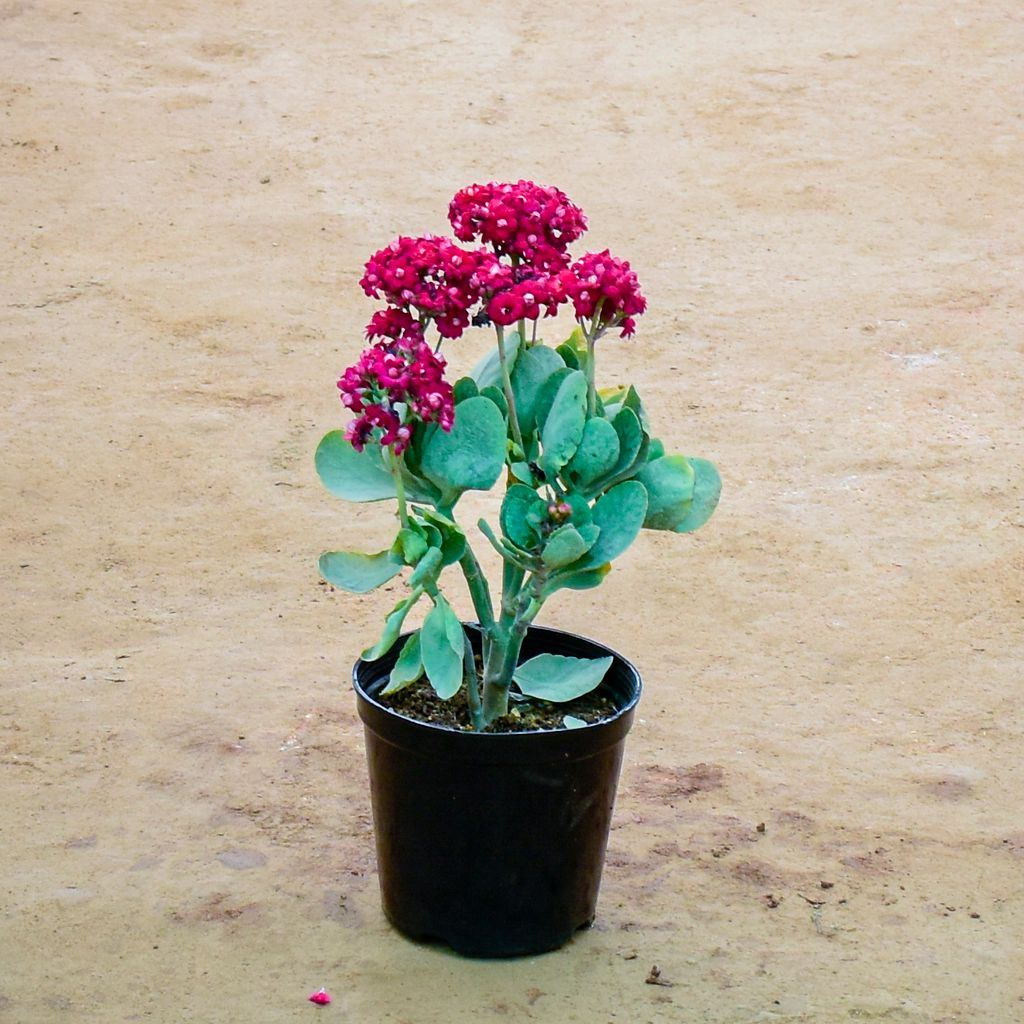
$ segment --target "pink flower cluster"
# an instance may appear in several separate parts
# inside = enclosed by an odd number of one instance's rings
[[[646,302],[630,264],[605,252],[589,253],[570,265],[568,246],[586,231],[586,216],[558,189],[523,180],[516,183],[474,184],[456,193],[448,213],[456,237],[465,243],[480,239],[492,248],[466,249],[441,236],[400,237],[368,259],[360,284],[368,296],[385,300],[388,307],[375,313],[365,331],[372,344],[338,382],[343,403],[357,414],[345,434],[360,452],[373,438],[399,455],[408,447],[414,422],[436,422],[447,432],[454,422],[452,387],[443,380],[445,361],[427,346],[424,329],[432,322],[443,339],[457,339],[472,323],[491,321],[500,326],[557,314],[559,307],[571,300],[578,320],[592,320],[592,330],[619,327],[624,338],[635,333],[635,317],[645,311]]]
[[[558,307],[569,299],[573,276],[570,271],[565,270],[549,275],[524,276],[492,297],[487,306],[487,314],[496,324],[507,326],[521,319],[537,320],[540,315],[553,316],[557,314]]]
[[[408,447],[411,439],[410,421],[397,406],[404,406],[414,419],[424,422],[436,422],[447,432],[454,422],[453,388],[443,379],[445,361],[434,353],[424,341],[403,340],[379,342],[363,352],[358,362],[346,370],[338,384],[343,404],[359,415],[346,427],[346,437],[357,451],[361,451],[379,430],[379,444],[399,455]]]
[[[449,216],[456,237],[463,241],[482,240],[492,245],[496,253],[518,258],[541,270],[550,271],[567,265],[566,249],[586,231],[587,222],[582,210],[571,202],[561,190],[521,179],[518,183],[474,184],[458,192],[450,203]]]
[[[568,287],[577,319],[597,318],[602,327],[621,326],[621,337],[631,336],[635,331],[635,317],[646,310],[646,300],[640,291],[639,282],[629,263],[611,256],[607,249],[602,252],[586,254],[571,267],[571,283]]]
[[[439,236],[401,237],[373,255],[367,263],[360,284],[367,295],[374,298],[383,297],[394,306],[406,311],[411,307],[434,322],[440,335],[445,338],[458,338],[470,324],[470,311],[480,300],[484,290],[503,278],[505,271],[494,256],[486,251],[462,249],[448,239]]]

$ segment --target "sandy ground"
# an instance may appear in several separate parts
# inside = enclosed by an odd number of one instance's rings
[[[0,203],[6,254],[0,279],[2,480],[0,1022],[357,1021],[735,1022],[774,1021],[1016,1022],[1024,1019],[1024,752],[1020,711],[1024,511],[1021,507],[1022,11],[1014,0],[662,2],[563,4],[1,0]],[[600,590],[552,601],[545,623],[596,635],[640,664],[649,688],[628,748],[597,926],[556,955],[480,964],[410,944],[389,930],[379,913],[361,740],[346,673],[395,595],[346,598],[317,583],[315,556],[362,533],[370,546],[392,529],[381,507],[345,507],[321,490],[311,464],[318,437],[344,420],[333,381],[355,354],[371,307],[356,285],[364,258],[398,232],[441,231],[450,194],[468,182],[522,176],[561,185],[591,216],[590,245],[631,257],[651,302],[637,339],[605,347],[605,377],[638,381],[670,446],[717,461],[726,483],[718,517],[698,536],[644,536]],[[483,336],[449,348],[454,369],[467,370],[488,342]],[[336,1001],[320,1011],[305,996],[324,984]],[[644,984],[654,963],[670,986]]]

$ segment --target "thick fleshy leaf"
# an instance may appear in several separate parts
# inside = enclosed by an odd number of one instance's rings
[[[413,587],[421,586],[425,587],[436,582],[443,566],[443,558],[441,550],[437,547],[430,547],[420,560],[409,579],[409,585]]]
[[[535,424],[538,431],[542,430],[559,389],[566,378],[576,371],[566,367],[556,369],[542,384],[535,403]]]
[[[416,565],[427,551],[429,544],[424,528],[418,524],[412,524],[408,527],[401,529],[391,550],[393,555],[401,558],[405,565]]]
[[[529,435],[535,428],[537,404],[542,387],[551,375],[559,370],[565,369],[565,364],[559,354],[546,346],[538,345],[521,352],[511,377],[511,381],[519,425],[524,436]]]
[[[450,432],[437,431],[430,440],[423,454],[421,467],[423,474],[442,489],[444,504],[452,504],[464,490],[487,490],[496,482],[505,464],[506,436],[507,430],[504,418],[494,403],[481,395],[466,400],[457,407],[454,424]]]
[[[471,377],[461,377],[453,386],[453,400],[456,405],[469,398],[479,395],[479,387],[476,381]]]
[[[396,576],[404,565],[389,549],[375,554],[346,551],[326,552],[319,557],[319,569],[321,576],[330,584],[346,591],[359,594],[371,591]]]
[[[501,364],[498,350],[496,346],[476,364],[471,374],[480,389],[492,385],[502,386]],[[520,352],[520,340],[518,332],[512,332],[505,337],[504,343],[509,372],[513,370]]]
[[[465,551],[467,541],[463,529],[449,518],[432,509],[425,508],[417,510],[417,514],[425,520],[436,535],[437,540],[434,546],[440,546],[443,558],[443,564],[447,566],[453,564],[461,559]]]
[[[514,680],[525,695],[553,702],[563,702],[575,699],[593,690],[601,683],[613,661],[611,656],[594,659],[583,659],[551,654],[541,654],[518,666],[513,675]]]
[[[567,729],[574,729],[586,727],[588,723],[584,720],[574,716],[566,715],[563,718],[563,726]]]
[[[690,457],[689,462],[695,473],[694,492],[690,508],[682,520],[675,524],[674,531],[680,533],[692,532],[707,522],[717,507],[721,492],[721,479],[715,466],[707,460]]]
[[[613,560],[629,547],[635,539],[643,525],[647,507],[647,493],[643,485],[635,481],[624,481],[611,488],[593,505],[593,523],[600,527],[601,532],[597,540],[586,556],[586,564],[580,568],[590,568]]]
[[[390,674],[388,685],[381,692],[383,696],[398,692],[418,680],[423,675],[423,667],[420,654],[420,643],[418,631],[408,637]]]
[[[420,643],[422,663],[432,687],[441,699],[450,699],[462,685],[464,648],[463,631],[458,619],[443,596],[439,594],[433,607],[426,617],[420,632]]]
[[[541,556],[544,564],[550,568],[555,569],[568,565],[581,557],[591,546],[574,526],[567,524],[552,532],[545,545]],[[591,526],[590,529],[596,538],[600,531]]]
[[[382,462],[380,447],[368,444],[362,452],[357,452],[345,438],[343,431],[337,430],[325,434],[316,451],[315,458],[316,470],[326,488],[333,494],[341,498],[356,502],[373,501],[396,497],[393,477]]]
[[[361,658],[366,661],[376,660],[388,652],[394,644],[400,634],[403,623],[409,611],[422,595],[424,591],[420,588],[416,588],[407,598],[396,605],[386,619],[385,626],[381,639],[374,645],[362,652]]]
[[[689,509],[694,492],[695,474],[690,462],[682,455],[669,455],[649,462],[640,469],[635,479],[644,485],[648,494],[648,507],[643,527],[650,529],[671,530],[682,520]]]
[[[545,472],[556,473],[571,459],[579,446],[586,422],[587,394],[587,383],[585,375],[579,371],[572,371],[562,382],[556,394],[541,431],[543,451],[540,462]]]
[[[482,396],[487,398],[495,404],[504,418],[508,418],[508,403],[502,389],[496,385],[490,385],[480,391]]]
[[[602,565],[592,569],[572,571],[570,570],[554,574],[543,590],[543,597],[548,597],[561,589],[569,589],[581,591],[595,588],[600,585],[611,570],[611,563],[605,563]]]
[[[513,484],[508,489],[503,500],[500,512],[500,523],[503,534],[520,547],[529,550],[537,544],[539,537],[527,520],[527,514],[538,502],[543,503],[534,490],[523,484]]]
[[[620,451],[619,437],[612,423],[600,417],[594,417],[586,421],[578,448],[563,471],[563,475],[573,479],[583,488],[613,470],[617,463]]]

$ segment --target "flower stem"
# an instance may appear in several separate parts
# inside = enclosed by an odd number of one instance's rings
[[[500,325],[495,325],[497,336],[497,344],[501,369],[504,394],[508,405],[510,423],[514,440],[521,451],[525,451],[523,440],[518,421],[504,341],[504,328]]]
[[[389,468],[394,479],[398,506],[399,517],[402,528],[408,528],[409,522],[402,469],[403,455],[396,455],[391,451],[389,461]]]

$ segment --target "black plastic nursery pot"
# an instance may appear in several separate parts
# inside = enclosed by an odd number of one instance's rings
[[[640,695],[641,681],[636,668],[614,651],[588,639],[548,628],[531,627],[523,645],[521,660],[545,653],[591,658],[613,656],[613,662],[600,688],[618,709],[614,717],[581,728],[512,733],[463,732],[406,718],[377,701],[402,644],[377,661],[355,663],[353,678],[366,739],[382,905],[388,920],[410,939],[444,941],[460,954],[476,957],[511,957],[555,950],[593,921],[625,739]],[[480,638],[473,627],[467,627],[477,646]]]

